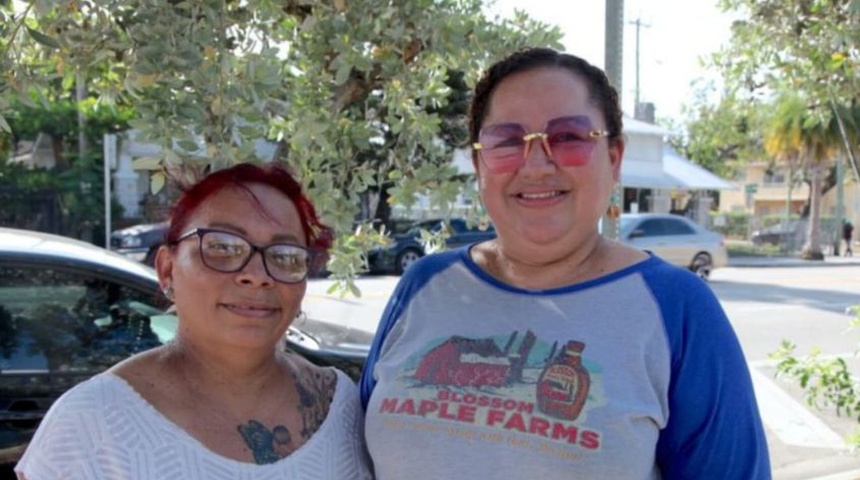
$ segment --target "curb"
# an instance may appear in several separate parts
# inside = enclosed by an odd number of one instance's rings
[[[744,268],[753,267],[757,268],[784,267],[811,267],[809,268],[831,267],[860,266],[860,259],[847,259],[843,257],[828,257],[823,260],[805,260],[797,258],[787,257],[730,257],[726,266]]]
[[[860,469],[824,476],[813,478],[809,480],[856,480],[860,479]]]

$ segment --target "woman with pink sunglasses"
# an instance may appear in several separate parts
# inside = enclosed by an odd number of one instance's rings
[[[625,145],[618,95],[602,71],[576,56],[535,47],[515,53],[493,65],[476,85],[469,119],[473,157],[481,198],[498,236],[493,240],[425,257],[405,272],[382,318],[360,385],[366,410],[365,435],[378,480],[443,478],[640,479],[712,478],[746,480],[771,478],[767,447],[748,369],[739,343],[719,303],[707,285],[690,272],[600,235],[599,222],[611,207],[609,199],[620,174]]]

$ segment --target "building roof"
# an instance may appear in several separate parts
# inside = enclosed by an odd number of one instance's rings
[[[626,133],[642,134],[647,135],[664,136],[670,133],[668,130],[657,125],[646,122],[624,115],[622,119],[623,123],[623,131]]]
[[[733,190],[739,187],[723,179],[702,167],[690,161],[679,154],[670,145],[664,145],[663,165],[663,169],[666,174],[677,179],[684,186],[680,188],[691,190]]]
[[[633,158],[628,158],[626,154],[621,166],[621,175],[620,182],[623,187],[634,188],[680,189],[685,187],[684,183],[675,177],[668,174],[659,162],[645,161]]]

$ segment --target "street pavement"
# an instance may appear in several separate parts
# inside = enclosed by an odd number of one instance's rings
[[[787,393],[782,389],[791,388],[773,381],[775,369],[772,365],[751,365],[751,371],[764,418],[780,417],[782,424],[777,427],[767,426],[769,437],[792,433],[792,429],[798,429],[817,446],[822,446],[820,455],[809,458],[809,448],[768,440],[772,458],[788,465],[779,465],[774,471],[774,480],[860,480],[860,457],[845,449],[843,438],[848,432],[835,432],[819,419],[820,412],[813,412],[802,403],[800,389]],[[390,276],[366,276],[356,280],[361,292],[361,298],[328,292],[333,282],[329,280],[318,280],[309,282],[304,308],[310,318],[316,318],[370,332],[374,332],[385,305],[398,279]],[[731,256],[727,268],[736,269],[752,268],[841,267],[860,267],[860,257],[838,257],[828,256],[818,262],[790,256],[775,257]],[[784,418],[792,418],[788,425]]]

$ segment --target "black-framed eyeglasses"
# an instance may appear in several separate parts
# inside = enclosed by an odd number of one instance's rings
[[[599,138],[609,136],[609,131],[594,128],[590,118],[583,115],[556,118],[549,121],[544,132],[529,133],[523,125],[516,123],[505,123],[486,126],[479,134],[479,142],[473,143],[472,147],[476,150],[491,173],[510,173],[516,171],[525,163],[530,151],[533,140],[538,140],[547,157],[561,167],[577,167],[585,165],[590,161],[596,142]]]
[[[277,282],[291,284],[302,282],[307,276],[310,268],[312,257],[312,252],[303,246],[289,243],[278,243],[262,246],[255,245],[240,235],[215,229],[197,228],[181,235],[174,243],[175,244],[193,236],[197,236],[200,255],[204,265],[213,270],[224,273],[232,273],[237,272],[245,268],[255,253],[260,252],[265,270],[269,276]]]

